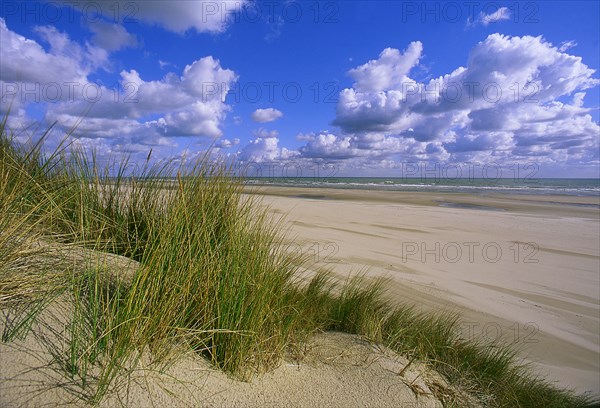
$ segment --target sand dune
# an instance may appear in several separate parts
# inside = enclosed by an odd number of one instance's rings
[[[249,382],[237,381],[211,366],[208,361],[190,350],[163,372],[147,369],[143,363],[128,376],[128,381],[116,382],[115,387],[100,404],[101,407],[125,406],[130,407],[288,407],[377,407],[442,408],[441,399],[451,396],[461,401],[463,406],[480,407],[471,397],[452,387],[438,374],[423,364],[412,362],[384,347],[374,346],[356,336],[342,333],[329,332],[315,336],[304,348],[299,359],[289,353],[280,367]],[[8,344],[0,344],[0,403],[2,407],[83,406],[82,402],[73,395],[79,388],[47,367],[47,355],[30,335],[27,340]]]

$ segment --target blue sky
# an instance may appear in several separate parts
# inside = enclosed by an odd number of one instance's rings
[[[59,138],[77,122],[72,139],[107,160],[128,153],[134,161],[144,161],[151,148],[153,160],[194,158],[211,144],[215,154],[243,164],[254,163],[275,169],[293,165],[297,174],[309,176],[312,166],[335,166],[338,174],[350,176],[400,176],[406,163],[453,164],[477,163],[497,165],[507,169],[534,163],[543,177],[599,177],[600,11],[598,2],[521,1],[517,2],[308,1],[110,1],[3,2],[0,11],[0,79],[3,113],[12,105],[10,125],[22,139],[34,128],[58,121],[53,137]]]

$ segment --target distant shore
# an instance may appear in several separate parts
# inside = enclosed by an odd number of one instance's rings
[[[291,249],[314,256],[314,267],[328,267],[341,276],[362,271],[372,276],[390,277],[389,293],[393,300],[414,304],[424,310],[457,311],[463,316],[463,337],[503,338],[514,343],[522,350],[520,355],[542,373],[561,386],[575,387],[579,391],[600,392],[600,296],[599,292],[600,246],[600,198],[591,196],[537,195],[492,193],[484,195],[457,193],[417,192],[265,186],[247,186],[246,192],[260,194],[275,215],[284,215],[290,228]]]

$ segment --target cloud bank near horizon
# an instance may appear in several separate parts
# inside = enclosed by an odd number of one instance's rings
[[[600,80],[593,78],[595,71],[587,67],[580,58],[560,50],[540,37],[515,37],[493,34],[472,48],[466,65],[426,83],[419,82],[410,77],[410,71],[418,65],[424,48],[421,42],[412,42],[404,52],[388,47],[376,58],[347,72],[354,81],[354,85],[341,91],[332,124],[339,128],[339,132],[324,131],[299,137],[308,143],[298,149],[295,157],[353,161],[372,167],[394,158],[407,161],[466,162],[472,161],[487,162],[528,161],[581,165],[598,163],[600,126],[590,116],[591,108],[583,107],[586,91],[597,86]],[[269,143],[269,161],[274,159],[272,154],[276,140]]]

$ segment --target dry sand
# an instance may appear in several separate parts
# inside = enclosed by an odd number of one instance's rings
[[[312,255],[316,267],[329,267],[340,275],[367,270],[367,275],[391,277],[389,291],[394,300],[420,305],[424,309],[444,310],[461,313],[464,322],[461,326],[464,337],[504,338],[522,348],[521,356],[544,375],[561,386],[572,387],[579,391],[600,392],[600,230],[599,198],[589,197],[502,195],[476,196],[472,195],[328,189],[284,188],[268,186],[259,190],[275,214],[285,214],[295,243],[289,249]]]
[[[375,407],[442,408],[441,399],[452,398],[464,407],[480,407],[470,396],[449,386],[441,376],[423,364],[412,362],[384,347],[375,346],[354,335],[330,332],[317,335],[309,341],[300,353],[301,357],[288,355],[278,368],[249,382],[238,381],[211,367],[207,361],[192,351],[186,353],[164,372],[148,365],[149,359],[145,358],[125,381],[116,381],[113,388],[98,406],[103,407],[217,407],[221,408],[242,407]],[[46,367],[48,355],[31,334],[26,340],[0,344],[0,407],[28,407],[83,406],[82,401],[73,395],[80,389],[63,376]]]
[[[418,361],[411,361],[383,346],[372,344],[358,336],[344,333],[327,332],[316,335],[298,350],[289,350],[276,369],[245,382],[230,378],[192,350],[182,350],[177,361],[170,361],[169,367],[158,367],[152,364],[152,355],[147,351],[136,366],[111,383],[111,388],[98,405],[102,407],[126,406],[131,407],[290,407],[403,407],[411,408],[442,407],[442,400],[460,401],[459,406],[480,407],[473,397],[449,384],[437,373],[428,366]],[[84,388],[79,376],[70,377],[53,356],[59,356],[64,365],[68,362],[68,328],[73,305],[68,297],[59,297],[44,309],[25,337],[6,342],[0,342],[0,407],[26,407],[85,406],[81,395],[87,395],[95,389],[94,375],[99,373],[93,366]],[[56,261],[57,268],[63,268],[68,264],[76,270],[91,262],[103,265],[127,279],[140,264],[123,257],[66,246],[49,247],[47,243],[34,244],[45,249],[43,261]],[[14,321],[15,309],[2,309],[0,313],[0,333],[6,333],[7,324]]]

